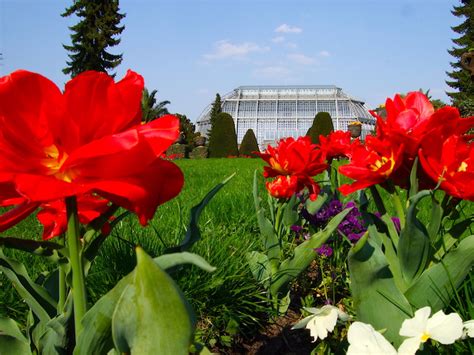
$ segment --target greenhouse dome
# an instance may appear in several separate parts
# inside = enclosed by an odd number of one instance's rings
[[[362,124],[362,138],[373,130],[375,126],[375,120],[370,114],[363,101],[354,98],[343,92],[341,88],[331,85],[317,85],[313,86],[241,86],[222,97],[222,111],[230,114],[234,120],[239,145],[248,129],[253,129],[261,149],[268,144],[273,144],[281,138],[304,136],[312,123],[315,116],[318,112],[327,112],[332,116],[335,130],[347,130],[350,122],[359,120]],[[206,107],[197,120],[197,129],[202,135],[206,135],[210,128],[210,112],[212,107],[212,103]]]

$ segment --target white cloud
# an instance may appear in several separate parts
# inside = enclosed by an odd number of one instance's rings
[[[299,48],[298,47],[298,45],[296,43],[292,42],[289,42],[286,44],[288,48],[293,49]]]
[[[331,55],[329,51],[325,50],[323,50],[319,52],[319,56],[322,57],[329,57]]]
[[[206,54],[202,57],[209,60],[216,60],[228,58],[242,58],[246,57],[249,53],[256,52],[264,52],[269,50],[269,47],[262,47],[253,42],[233,43],[227,40],[217,41],[214,45],[214,50],[212,53]]]
[[[254,72],[254,75],[259,77],[270,78],[281,78],[286,77],[290,74],[290,70],[286,67],[280,66],[276,65],[278,66],[268,66],[256,69]]]
[[[285,41],[285,37],[283,36],[276,36],[278,37],[274,37],[272,40],[272,42],[276,43],[280,43]]]
[[[293,27],[287,24],[283,24],[281,25],[275,29],[275,32],[280,33],[301,33],[303,30],[301,28],[294,26]]]
[[[297,64],[306,65],[314,64],[316,62],[314,58],[310,57],[300,53],[296,53],[292,54],[289,54],[288,57],[291,60],[297,63]]]

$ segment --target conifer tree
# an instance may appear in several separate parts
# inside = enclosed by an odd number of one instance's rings
[[[86,70],[93,70],[105,72],[118,66],[122,61],[122,54],[112,54],[107,51],[108,48],[120,44],[120,39],[116,37],[121,34],[125,26],[119,26],[120,22],[126,15],[119,13],[119,0],[77,0],[60,15],[67,18],[73,14],[81,20],[75,25],[70,27],[72,44],[63,46],[69,53],[68,55],[70,59],[67,63],[67,67],[63,69],[64,74],[69,74],[73,77]]]
[[[240,146],[239,151],[240,156],[245,156],[255,158],[259,157],[258,156],[255,152],[260,152],[257,140],[254,132],[252,129],[248,129],[243,138]]]
[[[237,137],[234,122],[231,115],[222,112],[216,116],[216,122],[211,134],[209,138],[209,157],[213,158],[217,158],[233,156],[238,156],[238,152]]]
[[[333,132],[334,128],[332,120],[330,114],[326,112],[318,112],[315,117],[312,125],[309,129],[306,135],[310,137],[313,144],[319,144],[319,136],[321,135],[326,136]]]
[[[220,93],[216,93],[215,101],[214,102],[211,109],[210,116],[210,122],[211,126],[210,129],[207,134],[210,137],[212,133],[213,128],[215,124],[217,116],[222,112],[222,105],[221,98],[219,94]]]
[[[453,31],[460,35],[460,37],[452,40],[455,45],[452,49],[447,51],[457,60],[451,63],[452,71],[446,73],[452,80],[446,81],[448,85],[456,91],[446,93],[451,97],[454,106],[459,108],[463,116],[467,116],[474,115],[474,83],[469,72],[461,67],[461,58],[462,54],[474,49],[474,2],[470,0],[461,0],[461,4],[453,9],[452,14],[457,17],[463,18],[464,22],[456,26],[452,27]]]

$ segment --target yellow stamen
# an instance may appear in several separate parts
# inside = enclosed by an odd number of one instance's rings
[[[372,171],[376,171],[380,169],[388,162],[390,162],[390,167],[384,172],[382,174],[387,176],[390,175],[394,167],[395,163],[395,162],[392,155],[390,158],[384,157],[386,156],[381,157],[381,159],[377,160],[374,164],[370,164],[368,168]]]
[[[457,168],[457,172],[466,172],[467,170],[468,165],[464,160],[460,165],[458,169]]]
[[[52,145],[45,148],[44,151],[46,158],[41,160],[41,164],[49,170],[47,175],[52,175],[59,179],[67,182],[71,182],[75,175],[72,170],[65,171],[61,171],[61,169],[68,157],[68,154],[64,152],[60,152],[56,145]]]
[[[286,175],[287,172],[286,171],[274,158],[270,158],[269,161],[269,163],[273,169],[277,171],[283,175]]]
[[[424,332],[421,337],[421,340],[423,343],[427,341],[430,337],[430,335],[426,332]]]

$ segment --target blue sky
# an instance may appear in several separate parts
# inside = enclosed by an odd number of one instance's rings
[[[117,69],[117,78],[121,78],[129,68],[143,75],[148,89],[158,89],[158,100],[171,100],[170,111],[185,114],[194,121],[205,107],[214,99],[216,92],[224,94],[241,85],[318,85],[335,84],[353,96],[365,100],[369,108],[373,108],[398,92],[405,92],[421,88],[430,90],[433,97],[449,102],[445,92],[448,88],[445,82],[452,58],[446,51],[452,47],[451,38],[457,36],[450,28],[461,21],[449,12],[460,0],[345,0],[291,0],[186,0],[120,0],[121,12],[126,13],[121,44],[109,51],[125,55],[122,63]],[[61,89],[68,79],[61,71],[68,57],[61,44],[70,44],[70,32],[68,27],[76,22],[75,18],[61,18],[60,13],[73,1],[45,0],[0,0],[0,51],[4,55],[0,66],[0,75],[5,75],[17,69],[25,69],[41,73],[55,82]]]

